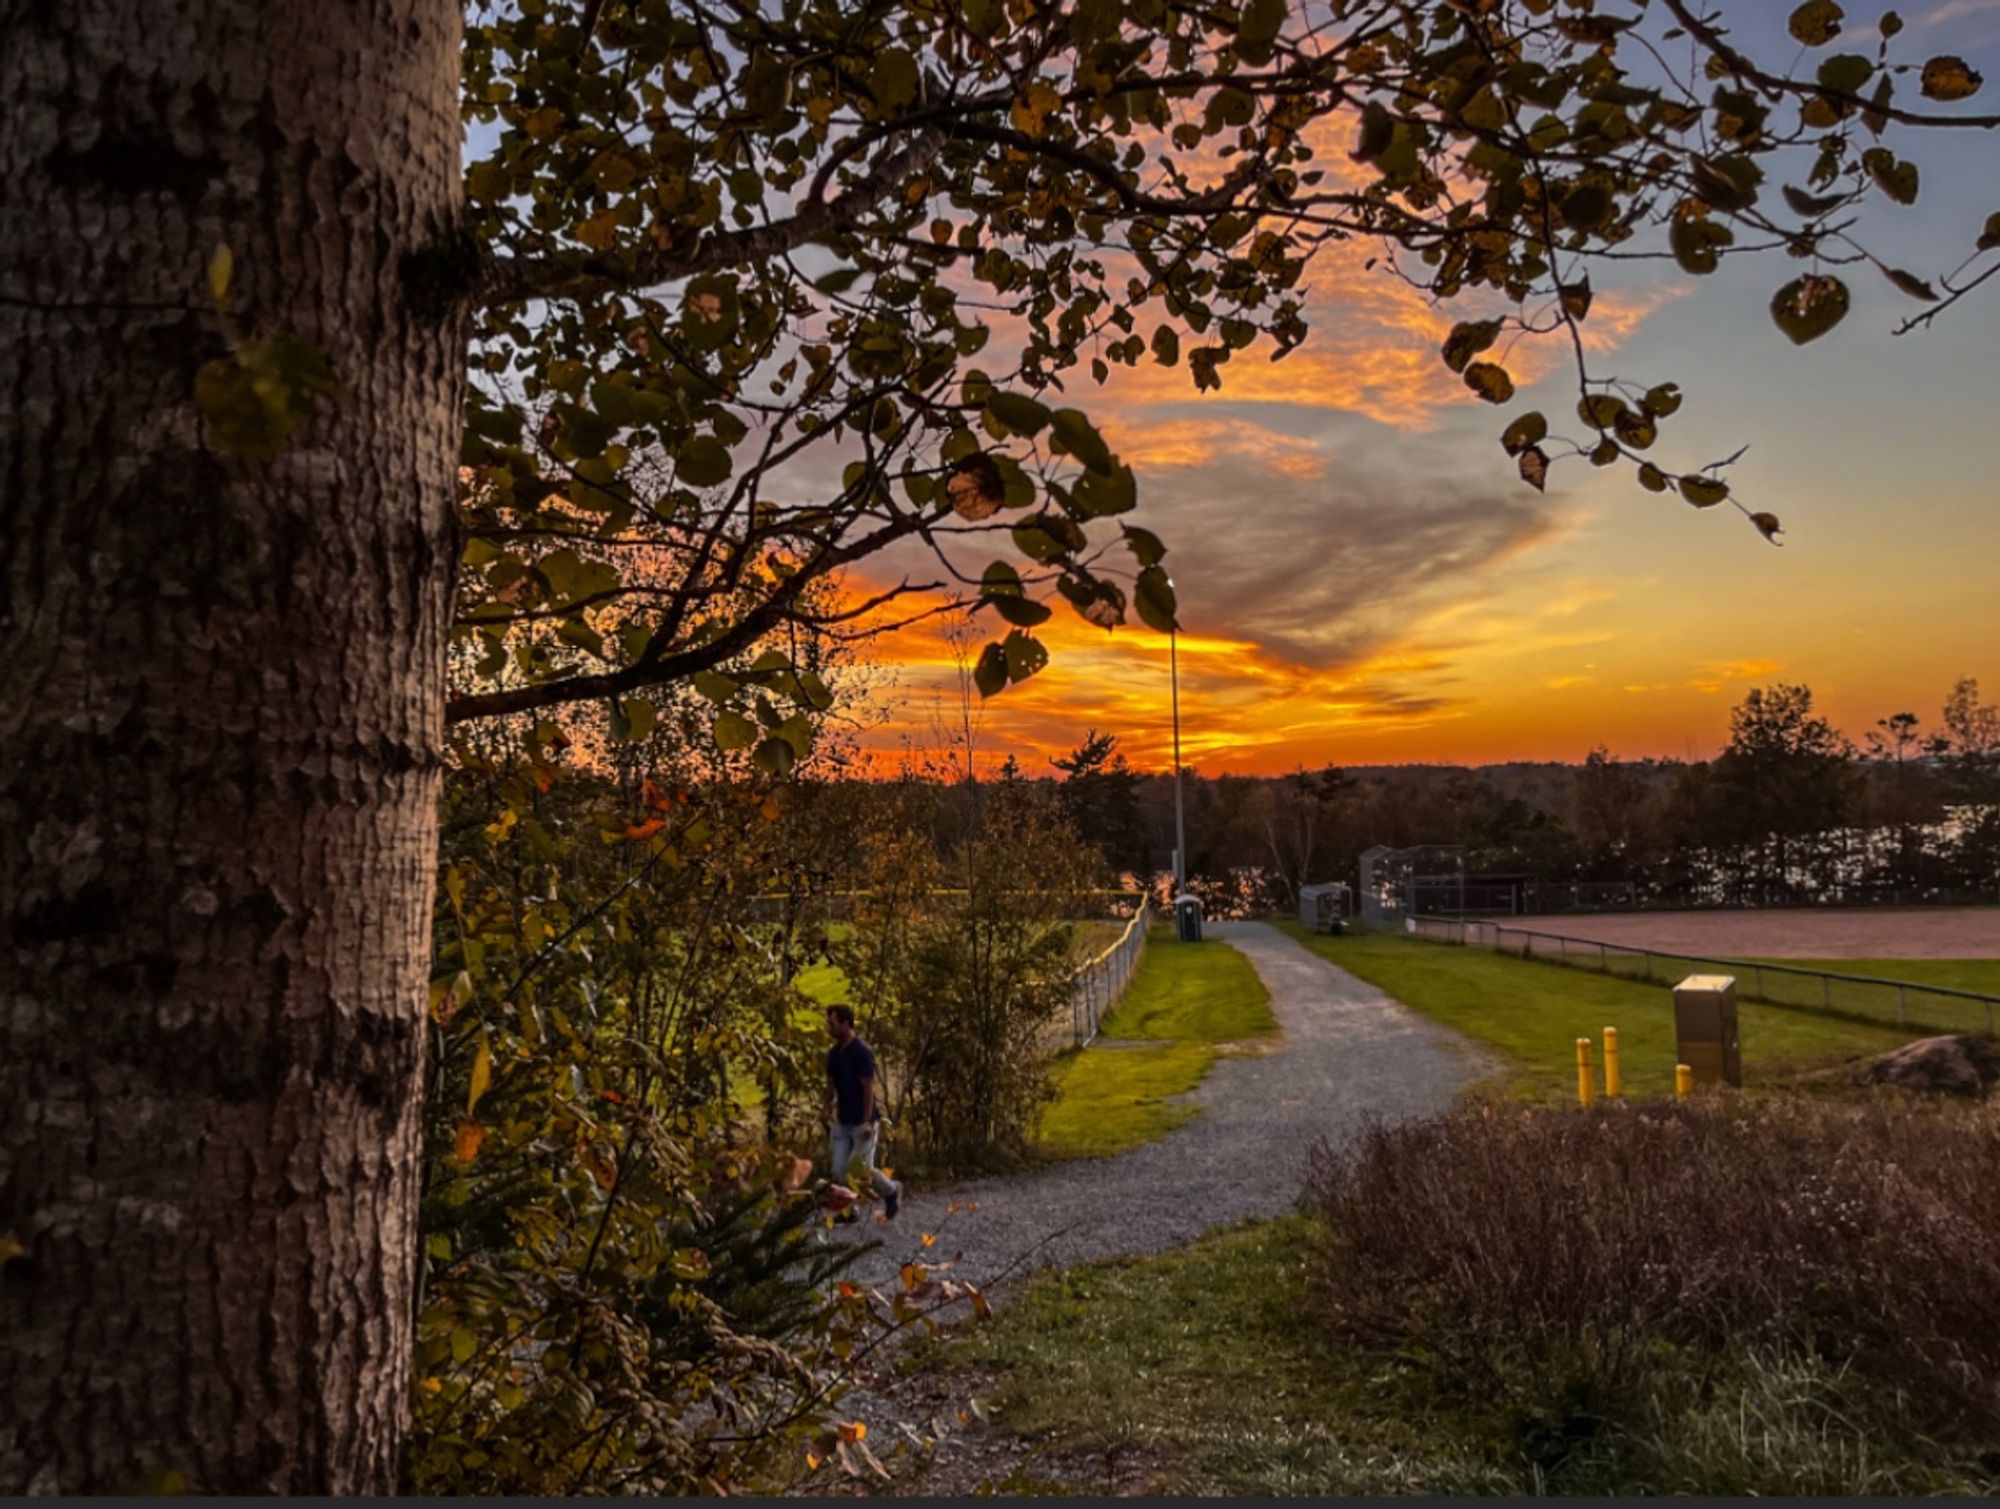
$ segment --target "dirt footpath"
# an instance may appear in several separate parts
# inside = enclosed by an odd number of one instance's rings
[[[901,1262],[964,1252],[957,1276],[983,1285],[1043,1268],[1114,1256],[1155,1254],[1242,1218],[1277,1216],[1295,1207],[1309,1152],[1319,1140],[1350,1140],[1372,1121],[1389,1122],[1440,1113],[1482,1069],[1468,1044],[1261,922],[1210,924],[1210,935],[1242,950],[1266,984],[1283,1039],[1268,1050],[1220,1060],[1188,1099],[1202,1114],[1160,1140],[1116,1157],[1065,1163],[1027,1174],[910,1192],[898,1222],[859,1230],[888,1240],[854,1275],[871,1284],[893,1283]],[[935,1248],[920,1246],[925,1231],[939,1234]]]

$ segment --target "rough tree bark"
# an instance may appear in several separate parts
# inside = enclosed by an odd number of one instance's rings
[[[422,1015],[429,947],[463,333],[413,289],[405,258],[446,238],[458,206],[460,11],[449,0],[0,0],[0,862],[0,1252],[23,1251],[0,1266],[0,1492],[133,1490],[373,1492],[392,1489],[407,1390]],[[203,271],[218,244],[235,254],[231,311],[246,329],[285,331],[325,348],[340,386],[268,464],[221,455],[193,402],[196,368],[224,351]]]

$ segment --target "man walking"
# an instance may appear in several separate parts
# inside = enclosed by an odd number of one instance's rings
[[[823,1119],[829,1128],[831,1149],[831,1178],[845,1182],[853,1161],[859,1157],[876,1191],[883,1197],[886,1217],[893,1220],[899,1212],[901,1186],[876,1169],[875,1161],[880,1115],[873,1050],[857,1035],[853,1010],[841,1004],[828,1009],[827,1025],[834,1042],[827,1055],[827,1081]]]

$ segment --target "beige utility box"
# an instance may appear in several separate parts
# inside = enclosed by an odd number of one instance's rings
[[[1674,987],[1678,1061],[1690,1067],[1696,1085],[1723,1083],[1736,1087],[1742,1084],[1734,976],[1697,974],[1685,978]]]

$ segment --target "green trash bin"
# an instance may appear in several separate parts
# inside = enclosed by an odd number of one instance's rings
[[[1183,895],[1175,899],[1175,906],[1179,941],[1186,943],[1202,941],[1202,908],[1198,898],[1191,895]]]

